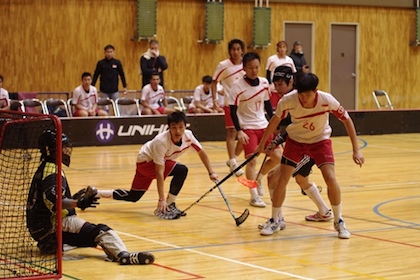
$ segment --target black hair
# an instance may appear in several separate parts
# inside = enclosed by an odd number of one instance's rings
[[[84,77],[92,77],[91,73],[87,72],[83,72],[81,76],[82,81]]]
[[[311,73],[305,73],[301,72],[295,75],[294,86],[297,89],[298,93],[309,91],[315,91],[318,85],[319,80],[317,76],[315,74]]]
[[[246,50],[245,49],[245,45],[243,41],[239,39],[231,39],[233,40],[229,41],[228,45],[228,49],[229,53],[230,51],[233,47],[234,44],[239,44],[241,47],[242,51]]]
[[[104,51],[107,51],[105,50],[110,49],[115,50],[114,46],[110,44],[109,44],[104,47]]]
[[[253,52],[250,52],[246,53],[243,57],[243,66],[245,67],[247,63],[253,60],[258,59],[256,60],[261,61],[261,59],[258,53]]]
[[[179,111],[175,111],[167,116],[167,125],[169,126],[173,123],[177,124],[181,122],[184,122],[185,126],[187,123],[187,118],[185,114],[183,112]]]
[[[211,76],[207,75],[205,76],[203,76],[202,81],[204,83],[211,84],[213,80]]]
[[[155,44],[159,44],[158,40],[154,39],[152,39],[151,41],[150,39],[149,45]]]
[[[0,80],[3,81],[3,77],[4,76],[0,75]]]
[[[159,73],[157,71],[153,71],[150,76],[150,80],[151,80],[153,76],[159,76],[160,77]]]

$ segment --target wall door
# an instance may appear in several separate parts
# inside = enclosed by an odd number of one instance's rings
[[[313,36],[313,23],[301,22],[285,22],[284,28],[285,36],[284,40],[288,43],[288,56],[293,48],[293,44],[296,40],[301,42],[305,58],[307,63],[310,67],[311,72],[315,72],[314,64],[312,59],[313,55],[313,49],[314,49],[312,40]],[[277,44],[277,42],[274,43]]]
[[[331,24],[331,33],[330,64],[330,92],[338,99],[345,109],[350,110],[357,109],[357,68],[358,54],[357,50],[358,44],[358,26],[355,24],[335,24]]]

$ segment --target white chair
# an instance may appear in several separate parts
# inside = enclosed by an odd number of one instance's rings
[[[139,116],[141,115],[141,111],[139,103],[139,100],[134,98],[117,98],[115,102],[116,108],[119,117],[120,116],[131,116],[135,115]]]
[[[182,105],[181,104],[179,100],[175,97],[171,96],[167,96],[166,99],[168,106],[168,108],[171,108],[179,111],[183,111]]]
[[[392,110],[394,109],[390,99],[387,93],[383,90],[374,90],[372,93],[373,97],[378,108],[378,109],[382,109],[382,108],[386,109],[390,109]]]
[[[53,98],[49,98],[45,100],[44,101],[44,113],[47,114],[54,114],[59,116],[60,117],[71,117],[68,107],[67,102],[62,99]],[[65,116],[61,116],[61,112],[65,112]]]
[[[73,114],[75,110],[74,106],[72,102],[72,98],[69,98],[67,101],[68,108],[69,112],[69,116],[72,117],[73,117]]]
[[[181,106],[183,109],[183,111],[188,111],[189,107],[189,105],[192,101],[193,103],[194,97],[192,96],[184,96],[183,98],[182,96],[180,103],[181,101]]]
[[[97,105],[98,109],[103,109],[101,110],[107,111],[110,116],[118,116],[118,111],[115,103],[114,100],[111,99],[107,97],[108,98],[99,98],[98,102],[97,100]]]
[[[25,99],[20,101],[22,105],[22,107],[21,107],[23,112],[32,113],[44,114],[45,110],[44,107],[44,103],[38,99],[33,98],[31,99]]]

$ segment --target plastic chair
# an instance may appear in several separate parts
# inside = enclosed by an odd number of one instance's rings
[[[44,103],[38,99],[32,98],[34,99],[25,99],[20,101],[22,105],[22,110],[23,112],[34,113],[44,114],[45,110],[44,107]]]
[[[45,100],[44,101],[44,113],[47,114],[53,114],[58,116],[59,117],[71,117],[67,104],[63,99],[49,98]]]
[[[130,98],[117,98],[115,102],[116,108],[119,117],[120,116],[131,116],[136,115],[140,116],[141,115],[141,111],[138,99]]]
[[[69,112],[69,116],[72,117],[73,117],[73,114],[75,110],[74,111],[74,106],[72,102],[72,98],[69,98],[67,101],[68,108]]]
[[[168,107],[176,110],[181,111],[183,110],[182,106],[179,100],[175,97],[171,96],[167,96],[166,99],[168,106]]]
[[[180,103],[181,101],[181,106],[183,110],[184,111],[188,111],[189,105],[192,101],[193,103],[194,97],[192,96],[184,96],[186,97],[182,97]]]
[[[382,108],[386,109],[390,109],[392,110],[394,109],[389,97],[387,93],[383,90],[374,90],[372,93],[373,97],[378,108],[378,109],[382,109]],[[385,100],[385,102],[381,102],[384,100]]]
[[[21,102],[18,100],[14,99],[10,99],[9,102],[10,106],[10,110],[13,111],[18,111],[22,112],[23,110],[22,106],[23,106]]]
[[[109,115],[118,116],[118,111],[115,104],[114,100],[111,99],[107,97],[108,98],[99,98],[99,100],[97,102],[97,107],[104,110],[108,112]]]

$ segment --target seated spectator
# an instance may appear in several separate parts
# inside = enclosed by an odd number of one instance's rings
[[[175,110],[167,107],[167,102],[165,96],[165,92],[163,88],[160,84],[160,80],[159,73],[155,72],[151,75],[150,83],[144,86],[142,90],[141,105],[143,106],[142,111],[142,115],[154,115],[169,114],[175,111]],[[158,104],[161,100],[162,104]]]
[[[3,77],[4,76],[0,75],[0,110],[10,110],[9,94],[8,91],[3,88]]]
[[[92,81],[92,77],[90,73],[84,72],[81,77],[82,81],[81,85],[74,89],[73,93],[72,102],[75,109],[73,116],[77,117],[100,116],[106,116],[109,114],[105,111],[97,108],[98,94],[97,89],[91,85]]]
[[[219,106],[218,109],[213,108],[213,100],[211,92],[211,85],[213,80],[211,76],[206,75],[202,79],[202,84],[195,88],[193,101],[190,104],[188,110],[189,113],[220,113],[225,112]],[[218,98],[218,94],[216,92],[216,98]]]

